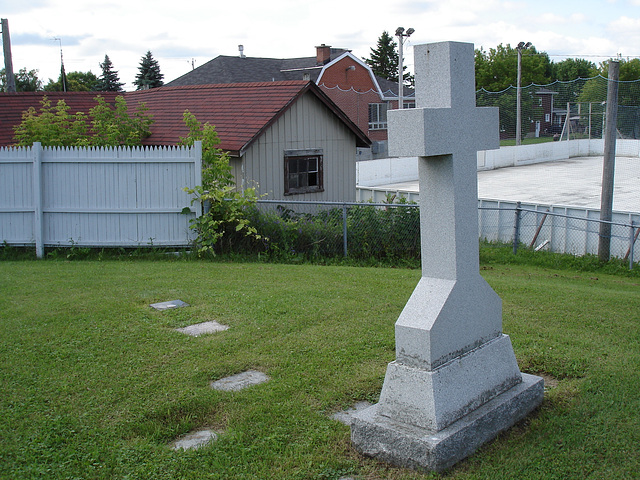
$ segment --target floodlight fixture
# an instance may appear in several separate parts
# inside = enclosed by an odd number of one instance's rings
[[[414,28],[410,28],[405,31],[404,27],[398,27],[395,33],[398,38],[399,49],[398,62],[398,110],[403,108],[403,50],[403,45],[405,40],[416,31]]]
[[[525,42],[520,41],[516,47],[517,53],[517,91],[516,106],[517,110],[516,121],[516,146],[521,145],[521,72],[522,50],[528,48],[533,44],[530,42]]]

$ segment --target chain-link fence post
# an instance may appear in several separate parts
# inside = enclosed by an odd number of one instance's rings
[[[513,254],[516,255],[519,241],[520,233],[520,229],[521,207],[521,202],[517,202],[515,210],[514,227],[513,250]]]
[[[344,257],[348,257],[347,235],[348,235],[347,228],[347,205],[343,203],[342,207],[343,221],[343,251]]]
[[[635,242],[637,239],[640,232],[640,228],[639,227],[636,233],[635,224],[632,220],[630,227],[630,238],[629,249],[627,252],[627,256],[629,260],[629,269],[632,270],[634,262],[634,250]]]

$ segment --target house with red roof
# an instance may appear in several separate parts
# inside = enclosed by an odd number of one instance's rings
[[[346,114],[313,82],[297,80],[268,82],[168,87],[122,93],[130,109],[135,111],[140,104],[145,104],[154,121],[150,128],[152,134],[143,141],[146,146],[175,146],[188,132],[183,120],[184,110],[189,110],[202,124],[209,123],[215,127],[221,141],[220,148],[229,152],[237,187],[242,188],[254,187],[268,199],[284,199],[330,201],[356,201],[356,149],[370,147],[371,141]],[[0,147],[13,144],[13,127],[21,122],[21,114],[31,106],[38,108],[44,92],[36,94],[0,94]],[[81,111],[87,113],[95,104],[94,97],[101,94],[108,103],[114,103],[116,95],[107,97],[103,92],[51,92],[46,94],[53,104],[63,97],[72,112]]]

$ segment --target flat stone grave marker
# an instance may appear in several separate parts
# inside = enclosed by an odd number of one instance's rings
[[[172,446],[173,450],[185,450],[198,448],[205,445],[210,442],[217,440],[217,435],[211,429],[203,429],[191,433],[182,437],[174,442]]]
[[[227,391],[239,391],[250,386],[257,385],[268,381],[269,377],[264,373],[254,370],[250,370],[235,375],[211,382],[211,387],[216,390]]]
[[[172,300],[174,301],[169,301],[152,304],[149,306],[157,310],[162,311],[170,309],[180,308],[189,306],[190,305],[180,300]]]
[[[498,148],[498,108],[476,108],[475,100],[474,48],[472,44],[451,42],[414,46],[417,108],[388,111],[389,154],[397,157],[418,156],[419,160],[422,277],[396,322],[396,361],[389,363],[378,403],[354,415],[351,430],[352,442],[361,453],[404,467],[439,471],[447,469],[526,416],[543,401],[543,379],[519,371],[509,336],[502,334],[502,301],[479,274],[477,195],[477,150]]]
[[[185,334],[192,336],[197,337],[201,335],[213,333],[227,330],[229,327],[221,324],[215,321],[208,321],[200,323],[181,328],[175,329],[178,331]]]

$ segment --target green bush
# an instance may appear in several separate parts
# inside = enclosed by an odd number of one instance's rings
[[[294,259],[307,260],[331,259],[344,256],[343,236],[344,232],[343,208],[323,209],[314,214],[302,213],[279,205],[274,208],[259,209],[253,207],[246,210],[246,218],[260,237],[259,242],[234,234],[224,242],[229,252],[242,253],[264,253],[275,259],[290,260]],[[419,225],[419,212],[417,208],[382,207],[363,204],[356,206],[349,206],[347,210],[347,254],[350,259],[369,260],[398,259],[418,259],[420,254]]]

